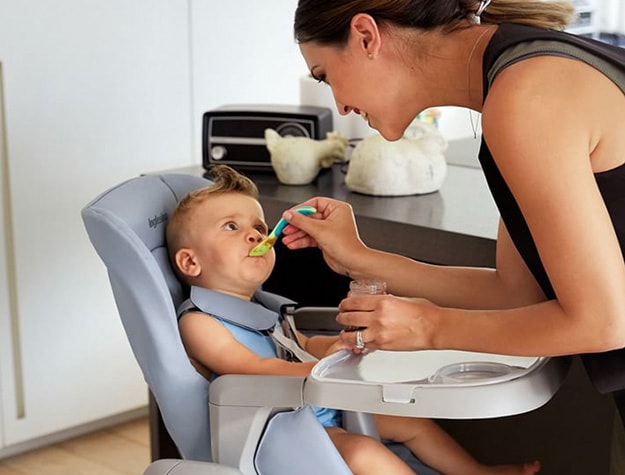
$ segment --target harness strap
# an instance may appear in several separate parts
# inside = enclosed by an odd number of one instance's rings
[[[255,293],[253,301],[247,301],[230,295],[224,294],[207,289],[193,286],[191,289],[190,298],[182,304],[178,311],[178,318],[190,311],[199,311],[231,323],[250,331],[259,332],[271,338],[276,348],[279,357],[288,361],[315,362],[319,360],[303,349],[299,343],[293,316],[288,314],[287,309],[292,308],[294,304],[292,300],[260,290]]]
[[[309,362],[317,362],[318,359],[303,349],[301,347],[296,340],[290,338],[274,328],[269,334],[276,346],[280,358],[290,361]]]

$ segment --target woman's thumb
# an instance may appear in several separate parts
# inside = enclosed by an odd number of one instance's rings
[[[286,210],[283,214],[283,216],[287,221],[290,224],[306,232],[310,227],[310,223],[312,220],[306,216],[293,210]]]
[[[298,218],[302,218],[301,214],[289,209],[289,210],[284,211],[282,217],[287,220],[288,223],[297,226],[297,223],[301,220]]]

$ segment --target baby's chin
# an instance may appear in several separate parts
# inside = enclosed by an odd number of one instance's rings
[[[241,289],[245,288],[246,289],[254,289],[254,291],[263,285],[271,275],[271,271],[263,271],[250,275],[246,275],[245,282],[241,282]]]
[[[273,254],[271,255],[268,253],[262,256],[247,256],[247,261],[252,263],[254,268],[261,269],[266,269],[269,275],[274,268],[276,259],[273,249],[269,252]]]

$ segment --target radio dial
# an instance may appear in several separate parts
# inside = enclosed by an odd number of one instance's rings
[[[211,148],[211,157],[215,160],[220,160],[224,158],[227,154],[227,150],[224,146],[218,145],[220,146],[215,146]]]
[[[297,137],[303,137],[310,138],[310,135],[306,128],[300,124],[293,122],[287,122],[277,127],[276,130],[282,137],[292,136]]]

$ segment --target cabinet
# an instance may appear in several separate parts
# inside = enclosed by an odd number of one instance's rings
[[[10,330],[7,325],[10,312],[8,298],[8,267],[5,241],[7,236],[3,234],[0,238],[0,336],[8,334]],[[4,129],[5,130],[3,113],[3,78],[2,65],[0,62],[0,185],[0,216],[3,220],[0,223],[0,229],[6,229],[8,215],[5,211],[6,193],[5,179],[6,171],[6,167],[5,150],[6,150]],[[4,337],[0,345],[0,361],[7,360],[6,351],[5,338]],[[0,430],[0,451],[4,444],[4,431]],[[0,406],[0,428],[3,427],[3,414]],[[4,385],[0,383],[0,400],[2,400],[2,389]]]
[[[80,218],[80,208],[98,193],[117,182],[152,168],[179,166],[191,162],[190,65],[187,0],[118,0],[100,1],[66,0],[62,2],[0,0],[0,53],[2,98],[1,194],[0,249],[0,441],[6,449],[34,439],[146,406],[147,390],[119,322],[104,268],[89,243]]]

